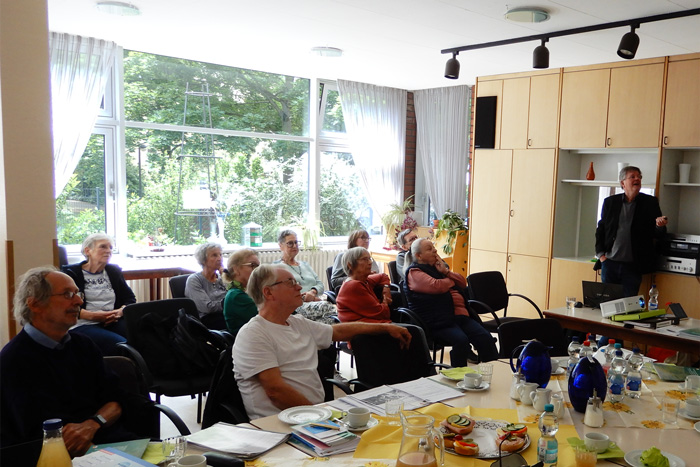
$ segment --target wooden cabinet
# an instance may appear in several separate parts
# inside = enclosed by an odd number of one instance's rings
[[[486,271],[499,271],[505,278],[507,275],[507,254],[505,253],[481,250],[472,248],[470,251],[469,262],[469,273],[472,273]]]
[[[564,71],[562,94],[562,104],[559,146],[565,148],[598,148],[657,147],[659,138],[664,72],[664,63],[658,59],[659,63],[655,63],[590,70]]]
[[[505,149],[523,149],[527,147],[528,129],[529,96],[530,92],[530,77],[513,79],[506,79],[503,83],[503,95],[501,129],[501,143],[500,148]]]
[[[680,60],[676,61],[670,60],[668,66],[666,102],[664,118],[663,146],[668,147],[700,147],[700,54],[693,54],[699,57],[692,60]]]
[[[510,192],[512,157],[512,150],[498,150],[476,149],[474,153],[472,168],[471,188],[473,201],[470,211],[470,248],[506,253],[508,246],[508,238],[510,203]]]
[[[538,305],[541,310],[547,309],[548,268],[549,262],[548,258],[512,254],[508,256],[506,281],[509,292],[525,295]],[[538,318],[539,316],[534,308],[523,299],[516,297],[509,300],[508,315],[530,318]]]
[[[568,296],[576,297],[578,301],[583,302],[582,289],[582,281],[597,281],[597,274],[593,269],[593,262],[562,259],[553,258],[551,264],[551,276],[549,294],[549,307],[554,308],[566,306],[565,299]]]

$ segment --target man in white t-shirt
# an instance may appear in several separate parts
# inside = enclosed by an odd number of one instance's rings
[[[289,407],[318,404],[324,400],[323,387],[317,371],[317,351],[329,347],[333,341],[347,341],[359,334],[388,334],[399,340],[402,348],[409,348],[411,334],[403,327],[391,324],[378,324],[357,322],[337,324],[332,326],[308,320],[300,315],[292,315],[295,309],[302,304],[301,287],[285,268],[268,265],[262,265],[254,270],[248,282],[247,291],[259,308],[259,314],[242,327],[237,336],[233,349],[234,372],[248,416],[253,419],[275,414]]]

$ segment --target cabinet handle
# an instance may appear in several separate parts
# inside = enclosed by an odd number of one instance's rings
[[[612,144],[611,138],[607,138],[606,142],[607,146],[611,146]]]
[[[514,217],[514,211],[512,208],[510,211],[510,217]]]
[[[512,258],[511,255],[508,255],[507,260],[508,263],[510,263]]]
[[[664,136],[663,140],[663,144],[666,145],[668,145],[668,136]]]
[[[532,145],[532,139],[528,139],[528,147],[531,147]]]

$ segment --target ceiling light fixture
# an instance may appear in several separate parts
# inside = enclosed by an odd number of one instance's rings
[[[97,10],[103,13],[112,15],[121,16],[137,16],[141,14],[140,9],[131,3],[122,2],[118,1],[98,1],[95,6]]]
[[[448,60],[448,66],[455,58],[457,53],[465,51],[494,47],[532,41],[545,41],[554,37],[560,37],[622,27],[631,27],[633,31],[624,35],[617,54],[626,59],[634,58],[639,42],[638,36],[634,33],[634,29],[639,27],[642,23],[647,23],[692,16],[700,15],[700,8],[677,11],[676,12],[607,23],[576,28],[522,37],[484,43],[450,48],[441,50],[441,54],[453,54],[453,59]],[[629,45],[624,42],[626,37],[630,37],[629,41],[636,39],[634,46],[630,41]],[[447,75],[447,68],[445,77],[455,79]],[[542,47],[547,50],[542,44],[536,50]],[[632,54],[623,56],[623,53]]]
[[[322,46],[313,47],[310,52],[314,55],[325,57],[341,57],[343,54],[343,50],[339,48]]]
[[[458,52],[454,52],[453,57],[448,60],[446,64],[445,71],[445,78],[452,79],[456,79],[459,77],[460,65],[459,61],[457,59]]]
[[[525,7],[523,8],[515,8],[507,11],[504,16],[507,20],[515,22],[532,23],[538,23],[546,21],[551,17],[545,9]]]
[[[549,51],[545,44],[549,40],[549,38],[542,39],[541,44],[534,49],[533,54],[533,68],[540,69],[545,69],[549,68]]]
[[[635,29],[639,28],[639,24],[632,24],[631,27],[631,31],[623,35],[623,36],[618,47],[617,53],[621,58],[626,59],[632,59],[634,58],[640,42],[639,36],[635,33]]]

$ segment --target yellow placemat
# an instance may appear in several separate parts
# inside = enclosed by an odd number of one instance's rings
[[[390,426],[385,423],[381,423],[364,433],[354,455],[357,458],[384,459],[397,458],[403,434],[400,426]],[[477,418],[485,419],[504,420],[515,424],[518,420],[517,410],[512,409],[493,409],[469,407],[463,408],[454,408],[441,404],[434,404],[418,410],[419,412],[433,416],[436,420],[436,424],[451,414],[456,413],[465,413]],[[566,440],[570,437],[579,437],[573,425],[561,425],[556,437],[559,443],[559,465],[575,465],[574,452]],[[461,467],[482,466],[490,465],[493,461],[475,459],[449,454],[445,454],[445,462],[447,466]],[[531,464],[536,463],[537,453],[537,444],[540,434],[536,424],[528,424],[528,433],[531,439],[531,445],[521,455]],[[382,416],[376,418],[383,420]]]

